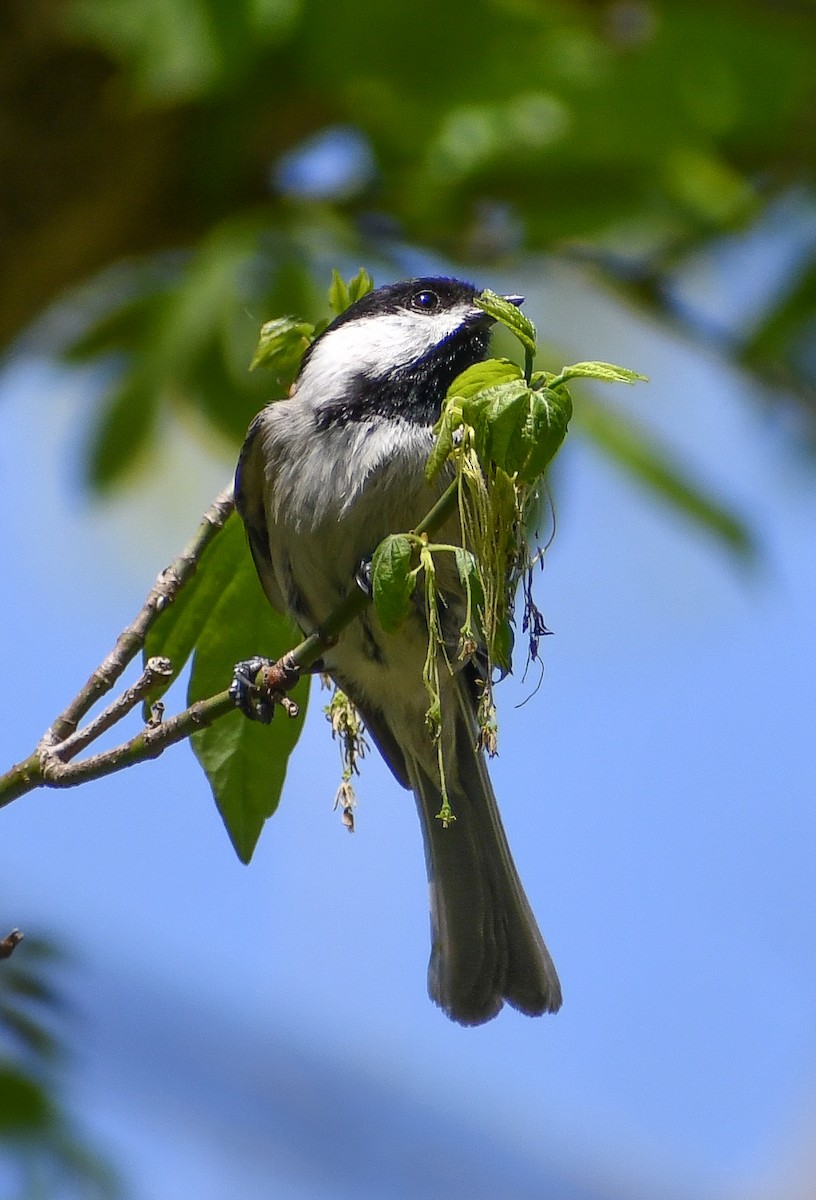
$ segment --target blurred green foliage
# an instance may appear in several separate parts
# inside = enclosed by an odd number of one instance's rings
[[[97,487],[110,487],[155,445],[164,408],[201,417],[235,447],[256,408],[291,381],[247,372],[261,322],[288,314],[313,324],[327,315],[320,303],[331,264],[370,265],[380,277],[404,274],[405,244],[446,257],[461,274],[547,252],[581,262],[588,274],[675,324],[689,319],[673,302],[672,279],[686,260],[724,236],[748,231],[780,198],[812,189],[816,148],[816,11],[808,0],[688,3],[677,0],[423,0],[374,6],[357,0],[68,0],[7,0],[0,13],[0,77],[6,118],[0,126],[0,345],[8,343],[67,288],[75,288],[62,349],[74,362],[106,361],[110,385],[88,448],[89,477]],[[816,245],[748,335],[722,343],[723,352],[800,403],[809,437],[815,407]],[[706,520],[714,502],[674,463],[668,478],[661,451],[636,475],[682,507],[718,537],[733,518]],[[623,438],[638,454],[615,452],[619,462],[642,467],[652,441],[634,428]],[[589,419],[583,431],[594,438],[602,422]],[[616,452],[607,428],[598,443]]]
[[[60,1098],[67,1032],[65,1007],[58,976],[61,956],[50,941],[27,937],[9,959],[0,960],[0,1189],[14,1188],[2,1193],[13,1200],[58,1197],[62,1200],[113,1200],[122,1193],[114,1173],[88,1144],[63,1107]]]

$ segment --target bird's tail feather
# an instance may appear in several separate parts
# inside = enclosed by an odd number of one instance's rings
[[[516,872],[483,756],[476,746],[476,732],[471,703],[461,676],[453,681],[456,698],[455,727],[455,752],[446,783],[455,819],[446,829],[437,817],[443,799],[433,756],[407,756],[406,763],[422,826],[431,898],[432,951],[428,977],[429,995],[451,1018],[467,1026],[484,1022],[495,1016],[505,1001],[530,1016],[557,1010],[561,1004],[561,990],[556,971]]]

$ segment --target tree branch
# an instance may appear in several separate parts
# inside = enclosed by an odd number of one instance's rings
[[[101,714],[87,725],[68,737],[50,750],[51,755],[63,763],[67,762],[130,712],[161,678],[172,676],[172,665],[169,659],[162,657],[152,657],[148,661],[142,674],[137,682],[103,710]]]
[[[37,787],[69,788],[159,756],[165,749],[237,709],[228,689],[196,703],[160,724],[146,726],[139,734],[118,746],[76,762],[68,761],[131,711],[165,669],[165,660],[151,658],[139,680],[82,729],[77,729],[80,720],[103,694],[110,689],[144,644],[147,633],[156,618],[197,570],[202,553],[223,526],[235,505],[229,488],[208,509],[196,534],[182,553],[160,574],[135,620],[120,635],[113,649],[65,711],[54,722],[32,754],[0,778],[0,808]],[[320,627],[280,660],[283,676],[291,680],[282,690],[296,682],[298,672],[312,665],[328,646],[333,645],[342,629],[370,603],[370,595],[355,585]],[[433,533],[454,512],[457,502],[457,485],[453,481],[414,532]]]
[[[188,737],[197,730],[232,712],[237,712],[231,694],[227,690],[195,703],[180,713],[157,725],[147,726],[132,739],[108,751],[102,752],[76,763],[64,763],[54,751],[43,756],[41,786],[60,788],[76,786],[93,779],[99,779],[142,761],[158,757],[166,748]],[[4,801],[0,791],[0,807]]]

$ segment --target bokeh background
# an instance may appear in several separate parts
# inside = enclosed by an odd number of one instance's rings
[[[78,790],[30,793],[0,812],[0,937],[17,924],[28,938],[0,968],[0,1197],[254,1198],[809,1197],[816,1191],[816,944],[814,418],[816,414],[816,7],[808,0],[684,2],[489,0],[371,4],[345,0],[6,0],[0,11],[0,445],[2,580],[0,770],[24,756],[105,653],[228,477],[250,415],[276,392],[274,378],[246,371],[261,321],[284,312],[321,317],[332,265],[351,275],[364,263],[379,282],[422,271],[451,272],[527,297],[548,368],[581,359],[609,359],[650,375],[637,389],[576,389],[576,423],[551,478],[557,529],[537,591],[549,627],[543,676],[504,682],[496,784],[517,863],[564,982],[565,1009],[535,1022],[508,1011],[475,1031],[452,1026],[425,997],[428,939],[425,870],[413,804],[372,756],[365,764],[353,838],[331,808],[340,764],[315,692],[283,796],[248,868],[237,862],[190,749]]]

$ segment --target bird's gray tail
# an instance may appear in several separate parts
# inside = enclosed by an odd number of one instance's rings
[[[455,819],[446,829],[437,817],[443,801],[437,772],[431,768],[430,758],[407,757],[406,765],[421,820],[431,898],[432,949],[428,977],[429,995],[451,1018],[465,1025],[481,1024],[495,1016],[505,1001],[527,1015],[557,1011],[561,1004],[561,990],[557,974],[516,871],[482,753],[475,748],[476,730],[471,703],[461,676],[454,681],[457,710],[455,714],[455,752],[445,781]]]

